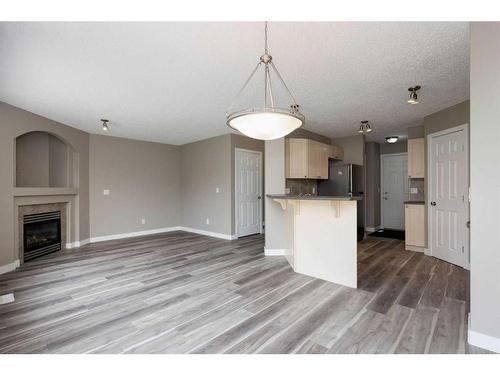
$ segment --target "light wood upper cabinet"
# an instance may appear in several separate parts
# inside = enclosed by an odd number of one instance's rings
[[[330,148],[330,158],[336,159],[339,160],[343,160],[344,155],[344,151],[342,147],[331,145]]]
[[[308,174],[308,143],[306,139],[291,138],[285,140],[285,174],[286,178],[307,178]]]
[[[332,146],[308,139],[296,138],[288,138],[285,142],[286,157],[285,158],[285,174],[286,178],[321,179],[328,179],[328,160],[332,154]],[[341,153],[337,150],[337,156]]]
[[[425,159],[424,155],[425,149],[424,138],[419,138],[415,139],[408,139],[408,176],[412,178],[425,178]]]
[[[421,204],[405,204],[405,241],[406,245],[424,248],[425,246],[425,206]]]

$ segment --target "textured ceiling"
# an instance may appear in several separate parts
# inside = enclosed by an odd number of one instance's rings
[[[225,111],[263,52],[263,23],[0,23],[0,100],[52,119],[92,133],[101,133],[99,119],[106,116],[110,121],[110,135],[175,144],[181,144],[230,132],[225,123]],[[369,140],[381,141],[388,135],[405,135],[407,127],[420,124],[424,116],[467,99],[469,95],[469,23],[442,22],[398,23],[270,23],[270,51],[279,70],[297,99],[306,118],[306,129],[334,138],[356,134],[360,120],[369,119],[375,131],[368,136]],[[420,105],[413,106],[406,103],[408,86],[421,84]]]

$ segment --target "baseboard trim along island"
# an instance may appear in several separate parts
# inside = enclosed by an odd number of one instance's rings
[[[295,272],[304,274],[353,288],[357,288],[357,202],[361,197],[341,196],[301,196],[279,195],[270,194],[266,197],[279,204],[284,211],[283,220],[283,225],[286,229],[288,247],[285,250],[285,256]]]

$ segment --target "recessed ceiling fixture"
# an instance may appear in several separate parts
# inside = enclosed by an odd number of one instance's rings
[[[385,138],[387,143],[388,143],[392,144],[397,142],[399,138],[398,136],[389,136]]]
[[[101,119],[102,123],[102,130],[107,132],[109,129],[108,122],[110,121],[106,119]]]
[[[408,101],[406,101],[410,104],[417,104],[419,103],[417,93],[417,91],[422,87],[418,85],[413,87],[408,88],[409,93],[410,92]]]
[[[368,133],[372,131],[373,130],[370,125],[368,120],[365,120],[361,121],[361,124],[359,128],[358,133],[362,134],[364,133]]]
[[[283,137],[304,124],[305,118],[299,111],[299,106],[285,83],[273,62],[272,57],[269,53],[268,48],[268,23],[265,21],[265,28],[264,53],[260,58],[258,63],[226,112],[228,126],[240,132],[249,137],[262,140],[270,140]],[[259,69],[263,67],[264,83],[264,98],[262,107],[258,106],[249,107],[235,111],[231,111],[235,102],[240,96]],[[273,93],[273,89],[271,77],[271,72],[283,86],[290,99],[291,103],[288,108],[275,107],[276,99]]]

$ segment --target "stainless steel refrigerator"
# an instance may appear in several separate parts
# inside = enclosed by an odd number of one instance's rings
[[[352,164],[344,164],[340,161],[329,159],[329,176],[328,180],[320,180],[318,183],[318,195],[331,196],[344,196],[348,195],[364,197],[364,170],[363,166]],[[359,200],[357,203],[357,215],[358,241],[362,240],[365,234],[364,227],[364,200]]]

